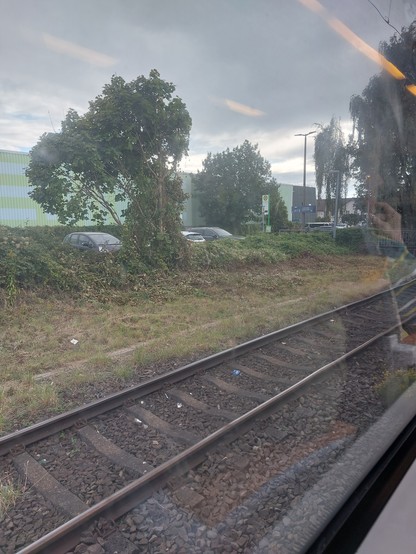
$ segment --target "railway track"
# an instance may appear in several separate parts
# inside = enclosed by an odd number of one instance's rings
[[[309,541],[317,522],[306,532],[304,523],[297,524],[287,516],[321,478],[370,427],[384,412],[375,387],[391,364],[389,336],[398,334],[401,325],[414,318],[416,280],[396,288],[332,311],[159,376],[143,384],[4,437],[0,438],[1,470],[10,480],[10,485],[24,490],[21,499],[3,517],[0,539],[1,553],[67,552],[78,547],[78,552],[147,552],[268,551],[276,540],[282,553]],[[315,506],[314,511],[324,517],[330,506]],[[286,529],[302,528],[295,536]],[[275,536],[270,530],[280,529]]]

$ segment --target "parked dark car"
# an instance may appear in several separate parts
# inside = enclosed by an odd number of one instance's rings
[[[205,240],[214,240],[227,238],[234,239],[240,239],[245,238],[239,236],[233,235],[227,231],[223,229],[216,227],[191,227],[186,230],[191,231],[198,233],[203,236]]]
[[[111,252],[120,250],[122,244],[120,240],[110,234],[101,232],[75,232],[65,236],[63,243],[82,250],[92,250],[100,252]]]

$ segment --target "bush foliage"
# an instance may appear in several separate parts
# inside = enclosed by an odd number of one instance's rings
[[[345,246],[353,250],[358,253],[364,253],[368,252],[370,236],[366,231],[361,228],[348,228],[346,229],[337,229],[336,236],[336,243],[341,246]],[[370,239],[374,242],[374,238]]]
[[[104,254],[88,251],[79,251],[61,243],[65,235],[75,230],[105,231],[123,240],[123,229],[119,226],[107,225],[93,228],[83,227],[71,228],[66,226],[13,228],[0,227],[0,287],[7,302],[12,303],[20,289],[40,289],[54,291],[76,292],[83,295],[95,295],[111,289],[125,289],[142,287],[144,282],[158,271],[168,271],[161,263],[158,270],[138,258],[134,260],[127,257],[122,248],[119,253]],[[331,236],[323,233],[303,234],[260,234],[247,237],[243,240],[224,240],[208,242],[201,244],[184,243],[184,256],[175,261],[178,271],[205,270],[212,268],[230,270],[237,267],[274,264],[296,257],[340,255],[353,252],[361,248],[357,241],[343,239],[340,233],[335,244]]]

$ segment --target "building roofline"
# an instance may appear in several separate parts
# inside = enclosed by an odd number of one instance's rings
[[[0,153],[17,154],[24,154],[29,155],[30,153],[29,151],[25,151],[13,150],[0,149]]]

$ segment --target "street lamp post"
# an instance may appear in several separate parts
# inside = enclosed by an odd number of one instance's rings
[[[340,171],[338,170],[332,170],[328,172],[331,173],[336,173],[337,175],[336,193],[335,202],[334,218],[333,229],[333,237],[335,240],[336,236],[336,229],[338,221],[338,204],[340,188]]]
[[[304,138],[304,159],[303,182],[303,189],[302,214],[302,225],[303,231],[305,228],[305,211],[304,211],[306,204],[306,156],[307,140],[307,136],[311,135],[312,134],[317,132],[315,131],[310,131],[310,132],[302,134],[303,133],[293,135],[296,136],[303,136]]]

